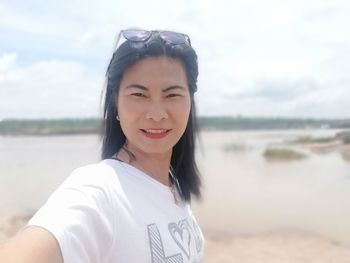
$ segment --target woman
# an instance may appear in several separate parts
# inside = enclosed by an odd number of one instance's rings
[[[76,169],[52,195],[47,202],[34,216],[23,230],[0,250],[0,262],[62,262],[66,263],[163,262],[203,262],[203,237],[189,206],[192,196],[200,197],[200,180],[194,157],[195,111],[194,96],[198,73],[197,56],[191,45],[189,37],[184,34],[168,31],[123,30],[120,35],[125,40],[114,53],[107,71],[107,83],[104,105],[104,130],[101,162]]]

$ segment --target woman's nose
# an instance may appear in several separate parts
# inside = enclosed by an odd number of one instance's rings
[[[149,106],[146,113],[146,118],[148,119],[152,119],[157,122],[162,120],[168,118],[168,114],[166,109],[162,103],[158,102],[154,102],[149,105]]]

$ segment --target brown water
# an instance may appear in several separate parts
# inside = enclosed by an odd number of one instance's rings
[[[202,133],[197,157],[204,183],[202,202],[193,204],[193,208],[204,231],[210,234],[254,233],[286,229],[296,229],[310,231],[325,235],[346,244],[350,245],[350,163],[345,161],[338,152],[321,155],[312,153],[306,149],[301,149],[309,156],[305,160],[282,163],[267,162],[261,154],[267,146],[280,145],[301,135],[326,136],[333,134],[337,131],[323,130],[297,131],[294,131],[256,131],[252,132],[220,131]],[[0,137],[0,213],[12,213],[38,209],[52,192],[76,167],[99,161],[100,144],[98,136],[92,135],[72,136],[22,137]],[[232,143],[236,144],[234,150],[224,151],[224,147]]]

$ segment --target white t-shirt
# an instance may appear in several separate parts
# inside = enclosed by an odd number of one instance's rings
[[[42,227],[52,233],[58,241],[63,255],[64,263],[139,263],[143,262],[158,263],[164,263],[203,262],[204,239],[190,208],[189,204],[181,202],[175,205],[174,197],[169,188],[131,165],[117,160],[106,159],[98,163],[85,166],[77,169],[65,180],[27,224]]]

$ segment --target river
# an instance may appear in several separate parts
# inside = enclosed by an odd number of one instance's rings
[[[293,147],[288,142],[300,136],[310,135],[316,137],[335,135],[336,130],[318,130],[258,131],[206,131],[201,133],[197,149],[197,161],[203,180],[203,196],[201,201],[192,203],[193,209],[202,228],[206,233],[214,235],[245,234],[290,229],[299,229],[324,235],[350,246],[350,164],[338,153],[316,154],[305,148],[298,148],[308,156],[304,160],[281,162],[268,162],[261,153],[268,147],[282,145]],[[100,149],[100,138],[96,135],[69,135],[61,136],[29,137],[31,136],[0,137],[0,213],[16,213],[38,209],[45,201],[53,190],[77,167],[99,161]],[[228,145],[234,146],[225,151]]]

